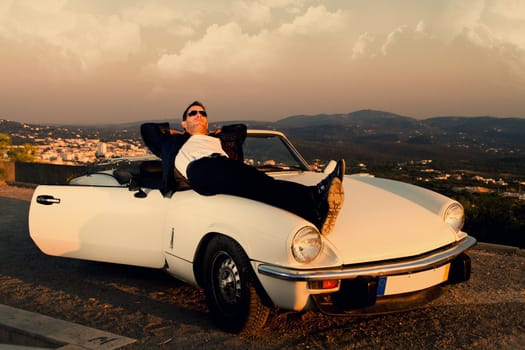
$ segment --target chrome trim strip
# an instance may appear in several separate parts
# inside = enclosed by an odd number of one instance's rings
[[[468,235],[466,238],[452,246],[425,256],[399,262],[383,263],[384,264],[373,263],[369,264],[343,268],[329,269],[303,270],[287,268],[268,264],[262,264],[258,266],[258,273],[280,279],[297,282],[302,281],[334,279],[351,279],[360,276],[370,276],[370,277],[410,273],[416,272],[437,267],[442,265],[452,260],[463,252],[476,244],[476,239]]]

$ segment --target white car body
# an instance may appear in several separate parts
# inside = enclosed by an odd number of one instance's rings
[[[284,309],[299,311],[315,307],[327,313],[352,314],[367,312],[385,312],[414,306],[414,293],[425,295],[424,302],[429,299],[429,293],[448,283],[457,283],[469,278],[471,264],[464,252],[476,243],[474,239],[449,223],[448,209],[462,209],[456,201],[434,192],[408,184],[366,175],[348,175],[344,177],[345,202],[330,236],[320,236],[321,249],[312,261],[302,262],[295,259],[292,249],[297,232],[305,228],[318,232],[311,223],[284,210],[243,198],[225,195],[202,196],[191,190],[176,192],[170,197],[164,197],[158,189],[145,188],[132,190],[128,184],[121,184],[108,172],[77,177],[70,185],[39,185],[33,195],[29,216],[30,236],[43,252],[50,255],[164,269],[173,276],[188,283],[210,289],[211,281],[207,275],[207,244],[219,235],[237,244],[249,261],[256,291],[261,300],[262,309],[272,304]],[[325,173],[311,171],[284,135],[278,132],[250,130],[247,137],[264,136],[280,139],[302,165],[302,171],[292,167],[270,172],[271,176],[312,186],[325,177]],[[260,328],[267,316],[256,316],[251,322],[251,310],[248,316],[234,327],[219,325],[226,330],[249,331]]]

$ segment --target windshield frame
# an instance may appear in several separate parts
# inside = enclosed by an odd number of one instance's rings
[[[279,170],[277,166],[273,168],[264,169],[264,167],[256,167],[259,169],[270,172],[295,171],[313,171],[311,167],[295,147],[290,141],[282,132],[270,130],[266,130],[248,129],[247,134],[247,138],[255,138],[274,137],[280,139],[284,146],[289,152],[291,156],[297,163],[298,167],[291,166],[286,169]]]

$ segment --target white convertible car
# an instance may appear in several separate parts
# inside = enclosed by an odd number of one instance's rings
[[[470,276],[470,259],[465,252],[477,242],[463,231],[464,211],[458,202],[437,193],[405,183],[363,175],[348,175],[344,177],[345,202],[330,236],[322,236],[313,224],[284,210],[247,199],[226,195],[202,196],[190,189],[164,196],[154,184],[147,186],[134,186],[138,178],[160,174],[159,160],[147,160],[142,172],[132,169],[128,172],[106,170],[73,179],[68,185],[41,185],[34,191],[29,214],[29,228],[32,239],[43,252],[50,255],[163,269],[176,278],[204,289],[211,316],[220,328],[230,332],[255,332],[264,325],[272,307],[299,311],[313,309],[332,315],[356,315],[397,311],[420,306],[437,297],[448,285],[468,280]],[[309,185],[317,184],[336,163],[331,161],[324,172],[313,171],[283,134],[275,131],[249,130],[244,146],[244,161],[278,178]]]

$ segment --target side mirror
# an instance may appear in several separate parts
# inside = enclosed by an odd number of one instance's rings
[[[137,192],[134,195],[135,198],[145,198],[147,197],[147,193],[141,188],[139,188]]]

